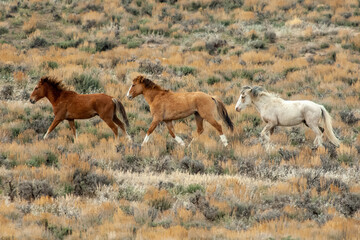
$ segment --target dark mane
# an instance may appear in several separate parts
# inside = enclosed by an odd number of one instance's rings
[[[145,88],[150,89],[158,90],[169,91],[162,88],[162,87],[156,84],[152,81],[148,79],[143,76],[139,76],[135,78],[134,81],[139,81],[139,82],[144,84]]]
[[[161,90],[165,90],[162,87],[156,84],[150,80],[146,78],[143,81],[143,82],[145,86],[145,88],[152,89]]]
[[[45,82],[52,86],[58,90],[63,91],[67,91],[70,89],[61,81],[63,80],[59,80],[55,77],[49,76],[46,76],[42,77],[40,81],[43,83],[45,83]]]

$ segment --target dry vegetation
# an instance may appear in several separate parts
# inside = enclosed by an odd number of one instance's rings
[[[360,4],[358,0],[275,0],[157,0],[87,1],[75,0],[57,1],[24,0],[0,2],[0,239],[123,239],[357,239],[360,235],[360,180],[359,169],[360,147],[360,30]],[[190,148],[182,149],[172,140],[165,126],[158,126],[146,148],[139,147],[151,120],[148,106],[142,96],[130,101],[124,98],[133,77],[143,73],[162,86],[175,91],[203,91],[220,97],[225,103],[236,128],[234,133],[226,132],[231,147],[224,149],[215,130],[206,124],[204,134],[195,141]],[[324,105],[333,117],[334,130],[343,143],[336,149],[327,141],[324,148],[312,149],[313,133],[304,126],[276,129],[272,139],[276,146],[271,154],[265,153],[258,139],[263,125],[255,109],[250,108],[239,114],[233,109],[243,85],[261,85],[287,99],[309,99]],[[131,125],[128,130],[136,143],[129,145],[124,137],[114,141],[112,131],[98,118],[77,122],[78,138],[74,140],[67,123],[61,123],[45,142],[42,138],[53,119],[52,107],[46,99],[32,106],[27,99],[38,79],[45,74],[57,76],[78,92],[104,92],[120,99],[126,108]],[[175,122],[176,132],[188,143],[195,137],[196,127],[194,117]]]

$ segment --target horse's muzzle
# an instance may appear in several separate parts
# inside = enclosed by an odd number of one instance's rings
[[[36,102],[35,100],[31,99],[30,98],[30,102],[33,104],[37,103]]]
[[[130,100],[134,99],[133,98],[131,95],[129,95],[126,97]]]
[[[236,111],[239,112],[241,111],[241,108],[237,107],[236,106]]]

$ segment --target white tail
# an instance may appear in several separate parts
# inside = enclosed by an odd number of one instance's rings
[[[332,122],[330,114],[327,111],[323,106],[321,106],[322,114],[323,119],[325,124],[325,133],[329,139],[334,145],[338,147],[340,144],[340,140],[336,138],[335,134],[334,134],[332,126]]]

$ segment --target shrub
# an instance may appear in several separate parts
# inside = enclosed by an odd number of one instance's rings
[[[31,42],[29,47],[32,48],[44,47],[48,46],[48,42],[46,41],[47,40],[41,37],[36,37],[34,38],[33,38]]]
[[[204,164],[201,162],[197,160],[193,160],[188,157],[184,157],[181,161],[180,164],[181,168],[190,172],[191,173],[195,174],[198,173],[203,173],[205,168]]]
[[[174,74],[180,77],[188,75],[190,75],[190,74],[195,76],[196,72],[196,68],[191,67],[187,66],[182,66],[178,67],[174,66],[170,66],[170,67],[173,71]]]
[[[249,81],[253,81],[254,79],[255,74],[258,73],[262,73],[266,72],[262,69],[258,69],[248,70],[245,69],[241,71],[240,76],[241,78],[245,78],[249,80]]]
[[[1,89],[0,94],[0,99],[7,100],[12,99],[12,96],[14,92],[14,87],[11,85],[6,85]]]
[[[75,76],[73,79],[73,83],[77,91],[83,94],[102,90],[102,87],[98,78],[96,78],[89,74],[82,74]]]
[[[119,199],[124,199],[128,201],[141,201],[143,198],[143,193],[138,191],[132,186],[128,186],[126,187],[122,187],[119,189],[118,198]]]
[[[171,208],[172,204],[170,200],[169,199],[165,197],[161,197],[161,198],[151,200],[149,204],[152,207],[162,212],[167,210]]]
[[[111,41],[106,38],[107,39],[99,40],[95,41],[96,51],[102,52],[100,51],[103,51],[110,50],[115,47],[116,47],[116,44],[115,43]]]
[[[98,174],[87,171],[83,171],[78,169],[76,169],[73,175],[72,184],[73,182],[74,188],[74,193],[75,195],[84,196],[82,195],[89,196],[94,196],[96,191],[97,186],[102,185],[109,185],[110,181],[106,176],[102,175],[98,175]]]
[[[0,35],[5,34],[9,32],[8,28],[4,27],[0,27]]]
[[[58,68],[58,63],[57,62],[49,61],[48,60],[47,65],[48,67],[52,69],[54,69]]]
[[[210,77],[207,79],[207,83],[210,85],[212,85],[216,83],[220,82],[220,78],[213,76],[211,77]]]
[[[84,41],[81,39],[77,39],[79,40],[70,40],[57,43],[56,46],[57,46],[63,49],[72,48],[76,48]]]
[[[213,39],[215,40],[211,40],[207,42],[206,41],[205,47],[209,53],[209,54],[213,55],[213,54],[217,53],[217,50],[222,47],[227,45],[227,41],[225,40],[217,39]]]
[[[260,40],[256,40],[249,43],[250,48],[251,47],[257,49],[265,49],[266,45],[264,41]]]
[[[67,227],[59,226],[61,227],[51,224],[45,224],[46,229],[51,232],[56,239],[60,239],[61,240],[65,238],[67,236],[72,234],[72,229],[71,227]]]
[[[138,71],[150,74],[154,74],[158,75],[162,73],[164,68],[161,64],[159,60],[156,60],[155,63],[151,62],[149,59],[145,59],[145,60],[140,61]]]
[[[18,193],[20,197],[24,199],[29,201],[37,198],[43,196],[49,196],[51,197],[55,196],[53,190],[49,184],[47,182],[43,181],[39,181],[35,180],[37,181],[24,181],[19,183],[18,186]]]
[[[130,39],[127,43],[127,48],[133,49],[131,48],[137,48],[142,45],[142,41],[141,40],[133,39],[131,41]]]
[[[264,39],[271,43],[275,43],[276,41],[276,33],[271,31],[266,31],[264,35]]]

